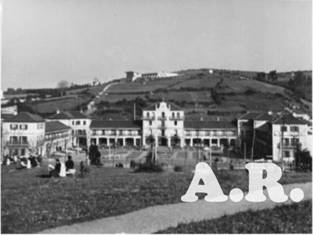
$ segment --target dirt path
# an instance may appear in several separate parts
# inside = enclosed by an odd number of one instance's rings
[[[229,200],[222,203],[209,203],[201,200],[195,203],[180,203],[167,205],[155,206],[136,211],[118,216],[103,218],[92,221],[74,224],[67,226],[63,226],[52,229],[45,230],[39,233],[153,233],[167,228],[172,226],[176,226],[180,223],[188,223],[194,221],[198,221],[206,219],[212,219],[220,217],[226,214],[234,214],[242,211],[251,210],[260,210],[274,207],[283,203],[275,203],[269,200],[261,203],[253,203],[243,200],[239,203],[235,203]],[[312,183],[304,183],[302,184],[292,184],[284,186],[285,192],[288,196],[291,189],[296,188],[302,188],[304,192],[304,200],[308,200],[312,199]],[[293,202],[289,200],[282,204],[289,204]]]
[[[103,88],[102,92],[101,90],[96,97],[96,99],[95,97],[92,101],[91,100],[87,106],[87,112],[85,113],[89,114],[93,113],[96,109],[95,104],[96,100],[100,98],[107,89],[111,86],[117,84],[115,83],[111,83],[107,85]]]

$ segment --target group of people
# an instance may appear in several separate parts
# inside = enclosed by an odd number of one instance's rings
[[[76,172],[75,167],[74,161],[72,159],[72,155],[71,157],[69,154],[68,159],[65,163],[59,160],[61,159],[57,158],[56,161],[56,162],[54,166],[53,165],[49,165],[49,175],[52,177],[65,177],[68,175],[75,175]]]
[[[33,154],[26,156],[11,155],[13,156],[5,155],[4,155],[3,159],[2,164],[7,166],[12,164],[16,166],[17,169],[21,169],[25,168],[28,169],[41,166],[40,165],[42,159],[40,155],[31,155]]]

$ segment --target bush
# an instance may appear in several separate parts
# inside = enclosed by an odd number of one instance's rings
[[[182,170],[183,170],[181,166],[174,166],[174,171],[177,172],[182,172]]]
[[[162,166],[160,164],[154,163],[155,164],[149,163],[141,163],[137,164],[137,165],[134,171],[134,172],[138,173],[139,172],[162,172],[163,170]]]

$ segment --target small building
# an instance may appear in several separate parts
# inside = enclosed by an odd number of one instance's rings
[[[74,146],[80,146],[84,147],[87,146],[87,137],[91,120],[89,117],[81,112],[77,111],[68,111],[60,112],[58,111],[57,113],[51,116],[46,120],[49,121],[58,121],[71,128],[72,130],[72,142]]]
[[[67,126],[62,123],[58,121],[49,121],[51,122],[46,122],[45,134],[45,138],[44,151],[46,156],[50,156],[50,154],[55,153],[53,152],[65,150],[69,147],[72,147],[72,132],[71,127]]]

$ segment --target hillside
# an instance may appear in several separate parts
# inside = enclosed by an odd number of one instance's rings
[[[300,103],[298,97],[290,90],[278,85],[267,82],[256,80],[257,72],[222,70],[215,70],[211,74],[209,69],[200,69],[196,70],[189,70],[179,71],[179,76],[174,78],[167,78],[148,81],[143,81],[127,82],[122,80],[118,83],[112,85],[100,98],[96,99],[98,110],[94,115],[102,117],[104,113],[108,117],[116,118],[120,114],[121,118],[132,118],[133,106],[136,100],[137,107],[142,108],[156,101],[164,100],[175,103],[183,108],[186,112],[188,118],[199,120],[200,116],[204,119],[216,119],[218,117],[224,119],[231,119],[248,110],[281,111],[285,107],[295,107],[302,111],[305,110],[304,106]],[[140,115],[140,110],[136,113]]]

